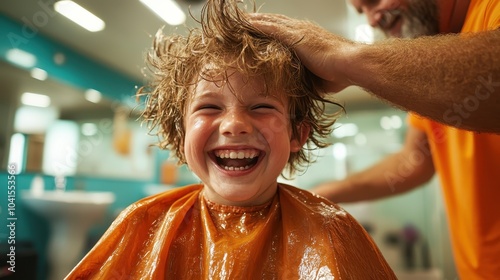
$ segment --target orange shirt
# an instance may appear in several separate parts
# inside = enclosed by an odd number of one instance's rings
[[[473,132],[461,130],[410,114],[409,121],[411,125],[426,132],[431,148],[435,167],[440,179],[446,204],[456,265],[461,279],[498,279],[500,272],[500,179],[496,177],[500,175],[500,135]],[[500,0],[471,0],[462,33],[483,31],[496,29],[500,27]],[[500,76],[496,73],[488,77],[478,77],[478,91],[471,93],[471,97],[460,104],[462,112],[449,111],[445,112],[446,117],[459,119],[476,110],[481,110],[481,102],[488,102],[487,97],[491,94],[500,94],[499,80]],[[498,49],[500,46],[490,46]]]
[[[202,194],[202,185],[193,185],[163,193],[138,201],[124,210],[96,245],[66,279],[258,279],[397,279],[367,233],[351,216],[338,206],[309,192],[281,184],[273,200],[264,205],[252,207],[243,207],[220,205],[205,200]]]

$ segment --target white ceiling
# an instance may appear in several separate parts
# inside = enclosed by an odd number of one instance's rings
[[[0,13],[22,23],[27,20],[33,22],[38,12],[43,11],[49,15],[46,24],[38,25],[39,32],[51,38],[136,80],[141,81],[141,69],[144,65],[144,55],[151,45],[151,37],[160,27],[165,26],[164,33],[172,32],[182,34],[187,29],[183,26],[175,27],[170,27],[137,0],[77,0],[78,3],[105,21],[107,26],[103,31],[94,33],[85,30],[57,13],[53,12],[52,5],[46,4],[52,9],[49,13],[42,3],[53,3],[54,0],[20,0],[12,1],[2,0],[0,4]],[[334,33],[353,39],[356,26],[365,22],[364,17],[357,14],[351,6],[346,4],[346,0],[256,0],[257,6],[261,6],[260,11],[285,14],[291,17],[310,20],[315,22]],[[339,94],[340,101],[355,103],[365,103],[375,106],[379,103],[358,89],[349,89]],[[196,17],[199,13],[203,1],[193,0],[176,0],[187,13],[190,6],[192,14]],[[187,26],[196,27],[195,21],[188,16]]]

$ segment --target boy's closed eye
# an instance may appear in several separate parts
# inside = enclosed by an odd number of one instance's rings
[[[223,109],[222,108],[221,106],[214,103],[202,102],[197,102],[196,104],[192,104],[191,108],[191,112],[193,113],[200,114],[214,114],[219,112]]]
[[[217,112],[222,110],[223,109],[219,106],[214,104],[205,104],[197,106],[196,106],[194,111],[201,111],[204,113]],[[275,106],[271,104],[259,104],[250,107],[250,110],[256,112],[263,112],[263,113],[268,111],[273,110],[279,111],[279,109]]]
[[[252,110],[256,110],[263,109],[261,110],[268,109],[276,109],[276,107],[274,105],[270,104],[258,104],[251,107]]]
[[[249,106],[251,110],[256,112],[258,113],[260,112],[264,113],[272,111],[270,110],[276,111],[279,113],[283,113],[287,110],[286,109],[284,104],[277,100],[271,99],[272,100],[267,100],[263,102],[255,102],[254,105]]]
[[[196,107],[196,111],[203,110],[221,110],[221,107],[217,105],[213,104],[203,104]]]

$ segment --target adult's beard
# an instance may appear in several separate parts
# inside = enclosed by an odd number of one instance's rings
[[[408,9],[401,11],[403,20],[401,28],[401,36],[404,38],[414,38],[422,36],[435,35],[439,33],[439,14],[436,0],[408,0]]]

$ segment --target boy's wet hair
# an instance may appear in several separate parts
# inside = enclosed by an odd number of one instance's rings
[[[300,139],[299,128],[301,124],[310,126],[311,130],[305,146],[300,151],[290,154],[287,168],[290,175],[312,162],[308,151],[317,147],[322,148],[329,145],[329,139],[334,123],[343,107],[336,103],[323,98],[324,93],[315,85],[313,76],[302,64],[291,48],[284,45],[275,39],[267,36],[249,23],[245,17],[245,8],[239,8],[243,1],[227,0],[208,0],[202,9],[200,22],[201,28],[193,29],[185,36],[176,35],[164,36],[160,30],[155,37],[152,50],[148,55],[147,62],[153,77],[151,83],[138,91],[138,96],[147,96],[143,116],[151,132],[159,137],[159,146],[174,152],[180,163],[186,163],[183,148],[185,134],[184,117],[187,102],[200,78],[224,85],[229,73],[236,71],[249,78],[259,77],[264,79],[267,93],[271,95],[282,92],[286,94],[289,101],[289,117],[291,124],[292,138]],[[331,113],[326,104],[336,104],[341,110]]]

